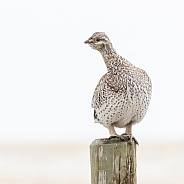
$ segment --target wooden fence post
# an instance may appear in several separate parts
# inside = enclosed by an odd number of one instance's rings
[[[91,172],[91,184],[135,184],[137,183],[136,172],[136,144],[133,140],[133,143],[131,144],[122,141],[116,138],[114,138],[110,140],[108,139],[98,139],[94,140],[90,146],[90,150]]]

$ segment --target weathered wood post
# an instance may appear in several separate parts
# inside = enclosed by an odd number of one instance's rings
[[[110,140],[108,139],[98,139],[94,140],[90,146],[90,150],[91,172],[91,184],[135,184],[137,183],[136,172],[136,144],[133,140],[133,143],[131,144],[122,141],[116,138],[114,138]]]

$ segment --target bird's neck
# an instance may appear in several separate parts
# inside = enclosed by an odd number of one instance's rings
[[[121,60],[119,59],[120,57],[116,52],[112,46],[105,46],[107,47],[103,47],[105,48],[100,51],[100,52],[103,58],[107,68],[108,72],[110,72],[116,74],[116,71],[118,67],[121,63]]]

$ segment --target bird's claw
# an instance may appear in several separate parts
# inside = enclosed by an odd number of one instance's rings
[[[128,144],[132,144],[132,140],[134,140],[134,141],[138,146],[139,144],[135,137],[130,134],[123,133],[125,134],[117,135],[111,135],[108,139],[110,140],[114,138],[117,138],[121,140],[130,143]]]
[[[124,138],[124,140],[128,142],[130,144],[132,144],[132,140],[134,140],[134,141],[138,146],[139,144],[135,137],[130,134],[124,133],[120,135],[122,136],[120,137]]]
[[[108,139],[110,140],[114,138],[118,138],[121,139],[121,136],[119,135],[111,135]]]
[[[123,141],[125,141],[123,137],[120,135],[111,135],[108,139],[110,140],[114,138],[117,138]]]

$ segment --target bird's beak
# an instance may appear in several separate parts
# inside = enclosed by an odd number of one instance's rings
[[[85,44],[89,43],[89,40],[87,40],[84,42]]]
[[[92,43],[94,41],[90,38],[83,43],[87,44]]]

